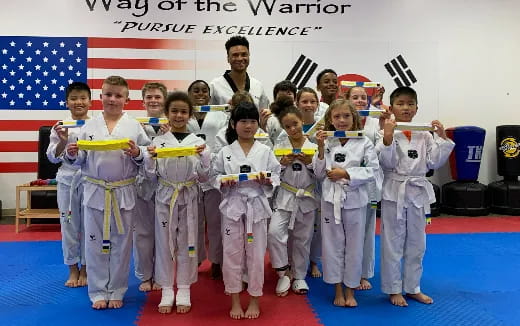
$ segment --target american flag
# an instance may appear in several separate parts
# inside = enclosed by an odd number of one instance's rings
[[[0,36],[0,173],[36,172],[37,168],[38,137],[37,131],[40,126],[53,125],[57,120],[69,118],[69,114],[65,104],[65,88],[74,81],[80,81],[88,83],[92,90],[93,104],[91,110],[101,110],[100,96],[103,79],[110,75],[119,75],[128,80],[130,91],[130,101],[125,110],[142,110],[141,88],[144,83],[151,81],[163,82],[169,89],[186,89],[190,82],[196,79],[196,75],[201,75],[214,77],[220,74],[226,66],[223,56],[222,42],[170,39],[108,38],[94,37],[43,37],[21,36]],[[214,60],[216,54],[220,60]]]

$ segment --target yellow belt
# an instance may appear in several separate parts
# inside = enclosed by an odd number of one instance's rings
[[[112,211],[113,211],[117,229],[118,234],[124,234],[124,227],[122,223],[119,206],[117,200],[117,198],[113,190],[117,188],[129,185],[135,183],[136,178],[132,178],[113,182],[108,182],[104,180],[96,179],[86,176],[85,180],[91,183],[101,186],[105,189],[104,218],[103,223],[103,232],[102,253],[109,253],[111,245],[110,240],[110,216]]]
[[[304,189],[300,189],[292,186],[287,183],[281,181],[280,186],[284,189],[295,194],[296,195],[296,199],[295,204],[292,210],[290,219],[288,227],[289,230],[293,230],[296,217],[296,216],[299,206],[297,201],[301,198],[304,197],[309,197],[314,199],[315,198],[313,192],[315,185],[313,184],[309,185],[308,187]]]
[[[93,141],[85,140],[78,140],[77,142],[78,148],[82,150],[105,151],[117,150],[121,149],[125,149],[129,148],[129,141],[128,137],[123,139],[113,140],[97,140]]]
[[[165,158],[174,157],[185,156],[189,156],[197,154],[197,148],[195,147],[175,147],[173,148],[160,148],[156,149],[156,158]]]
[[[166,187],[170,187],[174,189],[170,203],[169,210],[169,224],[171,225],[174,207],[179,195],[181,189],[186,187],[186,188],[194,185],[198,182],[194,181],[176,182],[171,182],[163,178],[159,178],[159,182]],[[195,257],[196,252],[195,245],[195,229],[194,220],[188,218],[187,224],[188,238],[188,252],[190,257]],[[170,236],[170,251],[173,257],[174,255],[173,240]],[[191,201],[188,201],[188,205],[187,209],[188,213],[193,214],[193,209],[191,206]]]

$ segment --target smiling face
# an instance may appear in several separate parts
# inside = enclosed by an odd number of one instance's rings
[[[205,83],[201,82],[196,82],[198,83],[193,84],[190,89],[188,93],[190,97],[193,104],[194,105],[208,105],[210,100],[210,92],[208,87]]]
[[[318,89],[321,93],[324,98],[335,98],[338,91],[338,79],[336,74],[329,72],[323,75],[320,80],[317,86]]]
[[[124,107],[127,104],[129,100],[128,96],[129,92],[126,86],[117,85],[103,84],[102,88],[102,92],[100,96],[102,102],[103,108],[104,113],[108,115],[113,117],[121,115]]]
[[[240,119],[235,125],[234,127],[237,133],[239,139],[245,140],[249,140],[254,139],[254,135],[255,135],[258,129],[258,121],[255,119]]]
[[[412,96],[405,94],[394,97],[393,103],[390,107],[390,112],[394,114],[395,120],[398,122],[411,122],[413,118],[416,114],[418,109],[416,100]]]
[[[86,119],[88,111],[91,105],[90,97],[88,92],[84,90],[71,90],[67,98],[66,104],[71,113],[73,119],[77,120],[80,119]]]
[[[145,108],[149,117],[161,117],[164,113],[164,103],[165,99],[162,91],[157,88],[152,89],[148,89],[145,93],[143,99],[143,105]]]
[[[168,117],[172,132],[186,132],[188,122],[190,118],[190,108],[187,102],[176,100],[170,103],[168,110]]]
[[[247,47],[242,45],[238,45],[230,47],[228,53],[227,60],[230,65],[230,69],[235,72],[242,72],[246,71],[249,64],[249,55],[250,57],[249,51]]]
[[[303,92],[300,96],[297,105],[298,108],[302,113],[304,121],[311,123],[314,122],[314,115],[318,108],[319,103],[317,98],[314,93],[307,92]]]
[[[289,138],[294,140],[298,140],[302,138],[303,138],[302,121],[296,114],[292,113],[289,113],[284,116],[283,117],[281,123],[283,128],[286,132]]]
[[[367,109],[368,101],[368,97],[366,92],[364,88],[360,87],[354,87],[350,90],[349,95],[349,101],[356,109],[357,110],[363,110]]]

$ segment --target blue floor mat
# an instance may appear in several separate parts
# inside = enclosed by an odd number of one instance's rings
[[[520,325],[520,309],[517,303],[520,296],[520,283],[518,279],[520,268],[520,233],[502,233],[500,234],[474,234],[428,235],[427,243],[428,247],[424,261],[424,272],[422,280],[421,289],[435,300],[433,305],[425,305],[409,300],[407,308],[395,307],[390,304],[387,296],[380,292],[379,265],[379,239],[377,238],[376,276],[371,280],[374,289],[367,291],[357,291],[356,296],[359,306],[353,309],[336,307],[332,305],[334,294],[334,286],[325,284],[321,279],[308,279],[311,290],[308,296],[309,301],[320,320],[325,326],[342,325],[465,325],[471,326],[482,325]]]
[[[100,311],[93,310],[87,294],[87,288],[65,288],[64,283],[68,276],[68,270],[62,260],[61,241],[47,241],[43,242],[0,242],[0,325],[88,325],[92,326],[111,325],[133,325],[146,299],[145,295],[137,290],[139,282],[133,275],[133,266],[129,281],[129,289],[125,297],[125,304],[123,308]]]

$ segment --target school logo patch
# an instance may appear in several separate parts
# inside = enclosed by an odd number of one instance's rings
[[[165,142],[164,142],[160,144],[162,148],[164,148],[166,144]]]
[[[251,170],[251,166],[247,165],[241,165],[240,168],[240,173],[250,173],[252,169]]]
[[[230,162],[231,160],[231,156],[226,156],[227,161]]]
[[[325,223],[328,224],[330,223],[330,218],[326,217],[324,217]]]
[[[334,156],[334,161],[340,163],[345,162],[346,158],[346,155],[341,153],[336,153]]]
[[[408,157],[412,159],[417,159],[418,157],[418,152],[415,150],[408,150]]]
[[[94,135],[90,135],[88,136],[90,140],[93,140],[94,139]]]
[[[230,235],[230,228],[226,228],[225,230],[225,234],[228,235]]]
[[[293,163],[292,166],[293,171],[302,171],[302,165],[299,163]]]
[[[169,221],[161,221],[161,224],[164,229],[166,226],[167,226],[168,222]]]
[[[90,234],[90,241],[95,241],[96,240],[96,236],[94,234]]]

